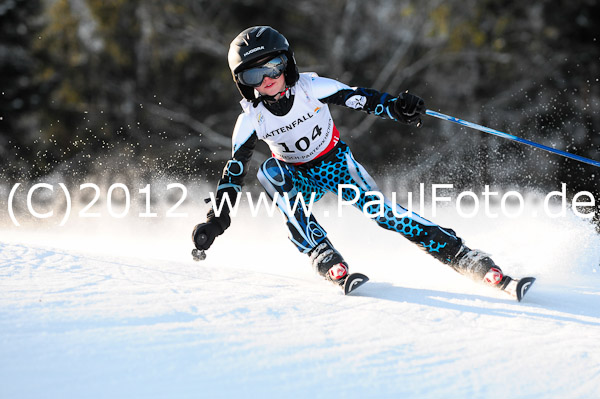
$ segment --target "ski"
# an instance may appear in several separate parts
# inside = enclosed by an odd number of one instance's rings
[[[527,277],[519,280],[519,281],[516,288],[517,300],[520,302],[525,295],[536,280],[534,277]]]
[[[533,277],[525,277],[520,279],[512,279],[504,289],[510,296],[516,299],[520,302],[533,284],[537,280]]]
[[[348,275],[345,280],[342,286],[341,286],[346,296],[370,280],[366,275],[359,273],[353,273]]]

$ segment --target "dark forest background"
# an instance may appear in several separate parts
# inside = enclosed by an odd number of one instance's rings
[[[226,56],[230,41],[244,28],[267,23],[282,32],[292,43],[300,71],[311,71],[354,85],[395,93],[408,90],[423,97],[429,108],[596,160],[600,160],[600,6],[597,1],[481,1],[347,0],[276,2],[241,0],[202,1],[198,0],[0,0],[0,176],[4,182],[41,179],[55,173],[66,179],[84,179],[92,175],[117,173],[150,176],[175,176],[215,181],[231,152],[230,137],[238,113],[240,96],[229,73]],[[344,140],[350,144],[357,158],[376,176],[394,177],[406,182],[452,183],[457,187],[480,189],[484,184],[558,190],[561,182],[567,182],[569,195],[586,189],[599,198],[600,169],[426,116],[420,129],[344,109],[334,109],[334,117]],[[267,145],[259,145],[255,165],[267,156]]]

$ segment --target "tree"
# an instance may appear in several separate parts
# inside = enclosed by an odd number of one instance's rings
[[[35,113],[41,101],[42,89],[33,78],[33,72],[36,67],[36,61],[32,53],[32,44],[37,38],[37,32],[39,28],[39,21],[40,5],[39,1],[11,0],[1,0],[0,5],[0,121],[0,163],[5,178],[17,175],[23,171],[25,166],[23,159],[31,157],[34,150],[29,146],[31,134],[40,128]]]

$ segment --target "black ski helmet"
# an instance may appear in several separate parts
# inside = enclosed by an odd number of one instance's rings
[[[287,87],[293,85],[299,80],[299,74],[295,61],[293,52],[286,38],[276,30],[268,26],[255,26],[244,30],[232,41],[228,55],[228,63],[235,82],[242,96],[248,100],[255,100],[254,88],[241,84],[237,77],[237,73],[243,70],[259,65],[271,56],[275,56],[282,53],[286,55],[287,59],[287,67],[284,74]]]

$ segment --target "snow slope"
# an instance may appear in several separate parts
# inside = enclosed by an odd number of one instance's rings
[[[521,304],[506,295],[475,284],[433,260],[398,235],[378,228],[358,212],[348,211],[343,219],[321,219],[353,270],[368,274],[372,281],[348,298],[314,275],[306,259],[287,242],[286,231],[279,216],[256,219],[244,214],[214,245],[203,263],[191,261],[189,234],[201,211],[185,219],[144,220],[140,218],[80,220],[61,228],[49,224],[15,227],[6,222],[0,230],[0,398],[186,398],[253,397],[500,398],[593,398],[600,392],[600,238],[589,223],[570,215],[557,219],[529,216],[518,219],[461,218],[447,208],[436,219],[442,225],[454,228],[471,246],[487,250],[509,275],[535,275],[538,281]]]

